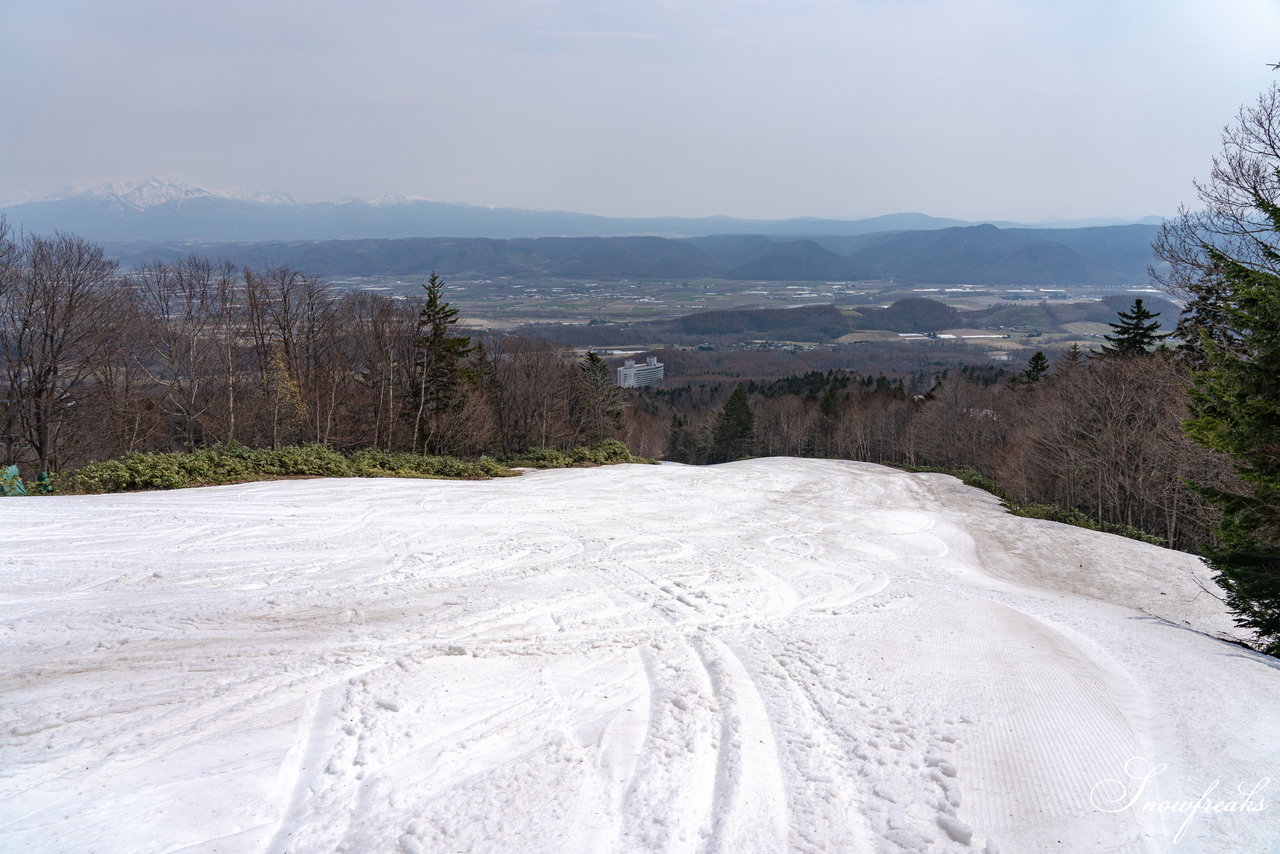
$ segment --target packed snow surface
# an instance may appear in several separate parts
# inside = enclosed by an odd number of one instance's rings
[[[766,459],[714,467],[630,466],[539,472],[497,481],[302,480],[130,495],[5,500],[0,583],[0,850],[18,852],[898,852],[1265,852],[1278,850],[1279,663],[1215,637],[1233,629],[1197,559],[1125,539],[1007,515],[992,498],[941,475],[909,474],[860,463]]]

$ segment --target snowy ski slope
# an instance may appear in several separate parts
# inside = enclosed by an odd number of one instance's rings
[[[1007,515],[991,497],[941,475],[913,475],[862,463],[766,458],[716,467],[630,466],[539,472],[496,481],[301,480],[144,494],[5,500],[0,520],[0,850],[16,852],[886,852],[1279,852],[1280,663],[1213,637],[1233,629],[1197,559],[1117,537]]]

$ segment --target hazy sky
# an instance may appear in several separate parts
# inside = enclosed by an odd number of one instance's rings
[[[1206,173],[1222,125],[1280,76],[1265,64],[1280,61],[1280,0],[468,0],[218,0],[3,0],[0,61],[0,195],[27,188],[158,175],[215,189],[234,186],[289,192],[306,201],[404,192],[473,203],[622,215],[859,216],[915,210],[941,216],[1020,219],[1167,214],[1193,198],[1190,180]]]

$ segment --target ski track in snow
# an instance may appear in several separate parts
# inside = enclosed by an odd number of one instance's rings
[[[16,851],[353,852],[1036,852],[1274,851],[1280,810],[1197,816],[1173,845],[1184,815],[1097,809],[1090,794],[1135,757],[1169,765],[1146,796],[1193,800],[1216,779],[1225,795],[1276,774],[1280,750],[1280,667],[1214,637],[1232,629],[1196,559],[1136,542],[1005,514],[991,498],[942,475],[912,475],[863,463],[767,459],[714,467],[630,466],[545,472],[487,482],[324,480],[276,482],[161,493],[6,501],[0,562],[0,849]]]

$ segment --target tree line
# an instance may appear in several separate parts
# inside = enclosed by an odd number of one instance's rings
[[[447,304],[443,282],[432,275],[419,302],[363,292],[339,293],[318,278],[287,267],[240,267],[195,255],[122,272],[101,247],[74,235],[19,235],[0,219],[0,352],[5,356],[0,431],[4,461],[40,471],[63,469],[136,451],[187,450],[230,442],[262,448],[304,443],[466,455],[520,451],[533,447],[565,448],[621,435],[622,404],[606,364],[593,354],[581,360],[569,358],[543,343],[490,335],[473,338],[456,330],[457,311]]]

